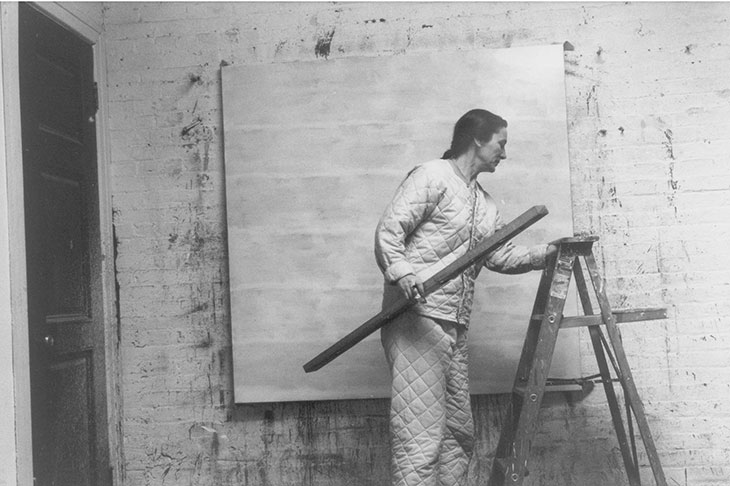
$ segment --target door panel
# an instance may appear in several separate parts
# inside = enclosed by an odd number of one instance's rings
[[[93,415],[93,394],[91,388],[93,384],[88,378],[93,375],[90,353],[86,352],[79,355],[56,361],[50,368],[50,376],[53,380],[51,393],[55,398],[56,407],[52,407],[50,438],[55,445],[51,462],[52,483],[56,485],[66,485],[91,486],[92,459],[94,455],[93,442],[87,439],[94,434],[93,423],[90,419]]]
[[[100,266],[100,244],[94,115],[93,51],[86,42],[25,3],[19,5],[20,27],[20,85],[26,224],[26,240],[34,477],[36,486],[76,486],[109,484],[104,351],[104,330]]]
[[[49,260],[46,269],[46,319],[70,317],[83,318],[89,316],[88,295],[88,247],[84,232],[82,188],[77,180],[43,173],[40,181],[43,205],[47,210],[44,230],[53,236],[47,239],[46,248],[52,256]]]

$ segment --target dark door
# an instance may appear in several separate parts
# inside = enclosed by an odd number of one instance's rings
[[[99,205],[97,183],[95,125],[94,120],[96,109],[93,78],[93,52],[90,45],[28,4],[20,4],[20,86],[24,179],[32,418],[33,466],[36,486],[95,486],[109,483],[104,354],[104,329],[100,267]]]

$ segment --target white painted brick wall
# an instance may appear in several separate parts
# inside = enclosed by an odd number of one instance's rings
[[[576,49],[566,52],[566,87],[575,229],[600,235],[598,257],[614,307],[667,306],[669,320],[623,325],[624,341],[670,485],[716,486],[730,484],[730,366],[730,260],[727,249],[730,230],[730,48],[727,39],[730,4],[720,3],[287,3],[104,3],[108,74],[114,220],[117,238],[123,368],[125,484],[212,485],[378,485],[387,483],[387,404],[385,400],[236,406],[232,404],[219,65],[328,59],[314,52],[318,39],[332,35],[329,57],[394,55],[432,49],[496,48],[570,42]],[[528,482],[532,485],[626,485],[602,389],[599,385],[585,398],[556,394],[546,400]],[[498,434],[505,397],[474,397],[479,443],[469,484],[484,484]],[[581,354],[585,375],[596,372],[590,341],[582,335]],[[653,485],[646,457],[641,454],[642,476]]]

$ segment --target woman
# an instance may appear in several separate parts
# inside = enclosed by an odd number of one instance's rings
[[[474,291],[474,281],[483,266],[500,273],[521,273],[544,268],[546,259],[558,250],[552,244],[527,247],[506,244],[424,299],[423,282],[504,225],[494,201],[476,180],[480,173],[493,172],[506,157],[507,121],[483,109],[474,109],[462,116],[455,125],[450,149],[441,158],[416,166],[400,185],[377,226],[375,240],[376,259],[385,279],[383,305],[384,309],[402,295],[416,302],[410,309],[381,330],[381,339],[392,376],[391,413],[390,417],[393,485],[464,485],[473,446],[473,426],[468,383],[467,335]]]

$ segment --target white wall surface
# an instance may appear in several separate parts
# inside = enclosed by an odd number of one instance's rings
[[[670,319],[623,326],[624,342],[670,485],[717,486],[730,484],[730,362],[730,257],[726,247],[730,230],[730,45],[727,41],[730,3],[340,3],[105,3],[112,179],[120,297],[125,484],[384,485],[388,474],[387,401],[377,400],[234,406],[232,401],[230,321],[228,294],[220,65],[330,60],[351,56],[396,56],[406,52],[541,45],[570,42],[565,68],[574,223],[576,230],[600,235],[599,258],[613,307],[667,306]],[[626,485],[603,392],[598,388],[586,397],[555,395],[544,405],[528,484]],[[473,403],[479,438],[469,484],[481,484],[490,468],[505,397],[476,397]],[[584,376],[596,371],[589,340],[582,334],[581,359]],[[642,474],[649,485],[651,473],[642,458]]]

